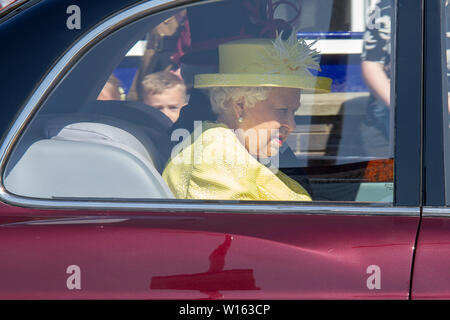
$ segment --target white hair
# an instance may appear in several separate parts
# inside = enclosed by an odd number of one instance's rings
[[[271,88],[267,87],[214,87],[208,89],[212,111],[216,114],[222,114],[228,111],[225,103],[231,99],[231,102],[235,102],[242,98],[244,99],[244,106],[247,108],[255,107],[253,106],[258,102],[263,101],[267,99]]]

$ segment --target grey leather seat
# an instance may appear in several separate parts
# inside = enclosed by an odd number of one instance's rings
[[[9,192],[24,196],[42,198],[117,198],[121,199],[130,198],[175,198],[154,166],[154,162],[148,148],[132,134],[118,127],[104,123],[84,121],[66,124],[63,116],[61,119],[48,117],[32,124],[32,130],[26,133],[19,146],[14,152],[5,174],[5,186]]]

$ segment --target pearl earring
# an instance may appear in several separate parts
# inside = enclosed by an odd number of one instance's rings
[[[238,122],[241,123],[243,122],[243,118],[241,117],[239,117]]]

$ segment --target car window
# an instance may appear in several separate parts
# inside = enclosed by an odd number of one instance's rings
[[[3,180],[8,192],[21,196],[45,199],[159,199],[255,201],[342,201],[392,203],[394,191],[393,97],[392,52],[394,27],[393,0],[351,0],[346,1],[316,0],[281,1],[261,0],[228,0],[174,9],[149,16],[115,31],[96,44],[82,56],[46,99],[27,126],[9,157]]]

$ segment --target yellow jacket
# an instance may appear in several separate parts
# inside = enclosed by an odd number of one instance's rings
[[[181,149],[167,164],[162,176],[174,194],[176,198],[187,199],[232,200],[301,201],[311,201],[310,196],[302,186],[279,170],[273,171],[252,157],[230,129],[222,124],[203,122],[203,127],[197,138],[187,139],[176,147]]]

